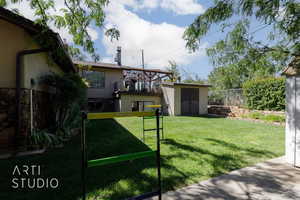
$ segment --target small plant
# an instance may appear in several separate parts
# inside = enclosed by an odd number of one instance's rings
[[[261,119],[263,116],[264,115],[258,112],[251,112],[253,113],[249,113],[248,116],[249,118],[256,119]]]
[[[260,119],[267,121],[274,122],[278,122],[282,123],[285,122],[285,118],[284,116],[276,115],[266,115],[264,116]]]
[[[52,146],[60,143],[60,139],[58,137],[53,134],[49,133],[45,130],[33,130],[29,138],[29,142],[30,146],[40,148],[42,148],[46,146]]]
[[[257,119],[270,122],[277,122],[284,123],[285,121],[285,116],[280,115],[264,114],[257,112],[253,112],[240,116],[243,118]]]

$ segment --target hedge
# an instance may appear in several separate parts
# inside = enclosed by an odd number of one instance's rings
[[[249,109],[264,110],[272,110],[277,111],[284,110],[285,108],[285,78],[265,78],[267,79],[262,79],[252,80],[248,81],[243,84],[243,91],[244,95],[246,98],[246,104]]]

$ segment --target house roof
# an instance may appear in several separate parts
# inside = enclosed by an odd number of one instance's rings
[[[94,69],[107,69],[124,70],[128,70],[139,71],[150,72],[159,73],[168,74],[172,74],[172,72],[162,70],[158,69],[145,69],[132,67],[126,66],[120,66],[116,64],[108,63],[96,62],[98,63],[93,62],[79,61],[74,61],[72,62],[76,65],[87,66],[91,66],[93,70]]]
[[[188,83],[183,83],[171,82],[163,82],[162,85],[173,86],[183,86],[198,87],[212,87],[211,85],[205,84]]]
[[[50,54],[53,59],[59,66],[63,71],[68,72],[72,71],[75,72],[76,70],[75,66],[73,64],[72,60],[67,52],[64,44],[59,34],[53,31],[48,27],[44,27],[38,24],[37,24],[30,20],[11,11],[2,7],[0,7],[0,19],[1,19],[20,27],[27,31],[28,33],[34,37],[39,38],[47,38],[47,44],[44,42],[42,42],[46,40],[39,39],[35,40],[44,48],[49,49],[50,53]]]
[[[294,57],[293,59],[283,71],[282,74],[284,75],[291,76],[300,75],[300,56],[296,56],[298,57]]]

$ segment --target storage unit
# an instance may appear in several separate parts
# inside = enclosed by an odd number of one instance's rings
[[[180,83],[166,82],[162,84],[163,98],[163,105],[168,108],[164,111],[170,115],[178,115],[195,116],[205,114],[207,114],[208,96],[208,89],[211,85],[200,84]]]

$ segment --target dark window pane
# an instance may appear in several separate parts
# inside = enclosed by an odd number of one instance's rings
[[[90,88],[104,88],[105,86],[105,72],[88,71],[85,71],[84,76],[89,83]]]

